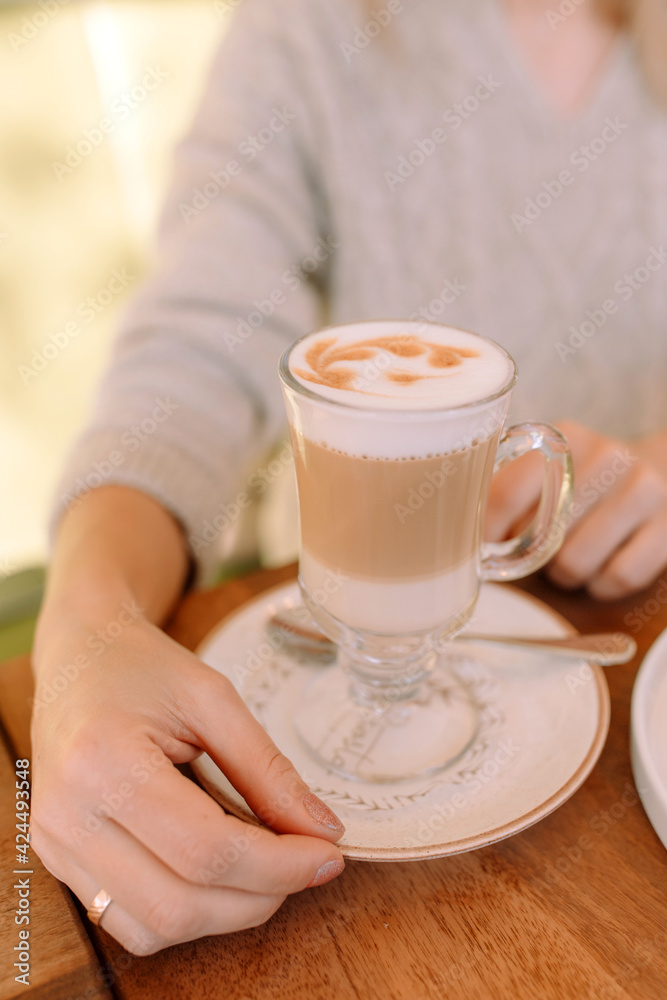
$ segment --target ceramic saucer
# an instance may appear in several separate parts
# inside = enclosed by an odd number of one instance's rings
[[[381,785],[348,780],[327,770],[310,756],[290,724],[295,702],[306,680],[325,667],[301,654],[288,653],[278,639],[265,631],[268,618],[278,610],[301,604],[296,582],[267,591],[232,614],[204,640],[197,652],[206,663],[229,678],[283,753],[290,759],[313,791],[331,806],[347,828],[339,845],[345,857],[375,861],[394,861],[439,857],[475,849],[518,833],[546,816],[569,798],[589,775],[604,745],[609,722],[609,695],[603,671],[582,661],[566,661],[549,654],[461,644],[451,652],[453,670],[474,694],[481,716],[476,736],[464,754],[443,772],[413,780]],[[564,620],[544,604],[508,586],[489,584],[483,586],[469,630],[489,633],[560,636],[574,631]],[[191,765],[204,787],[228,812],[257,823],[247,804],[206,754]]]
[[[654,643],[647,654],[638,673],[633,690],[631,716],[631,758],[636,785],[646,812],[663,845],[667,848],[667,726],[665,721],[667,717],[667,629]]]

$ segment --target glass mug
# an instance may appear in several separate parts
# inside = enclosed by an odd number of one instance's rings
[[[317,625],[339,648],[335,666],[317,671],[297,700],[293,722],[302,740],[320,763],[351,779],[378,782],[400,781],[440,770],[461,756],[474,737],[478,725],[475,699],[450,669],[449,641],[471,617],[483,581],[511,580],[526,576],[548,561],[563,541],[572,495],[571,459],[565,438],[549,425],[524,423],[502,432],[517,376],[513,359],[497,344],[472,333],[421,321],[371,321],[320,330],[296,341],[281,357],[280,372],[296,466],[300,521],[299,583],[303,599]],[[534,521],[517,537],[495,545],[481,540],[491,474],[517,457],[536,450],[544,456],[544,486]]]

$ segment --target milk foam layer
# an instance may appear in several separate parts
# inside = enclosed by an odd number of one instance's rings
[[[426,578],[399,582],[369,581],[343,575],[328,569],[302,549],[299,565],[301,578],[314,602],[339,621],[350,627],[383,634],[408,634],[442,628],[471,604],[477,596],[479,583],[476,561],[471,560],[445,573]]]
[[[294,378],[302,385],[326,399],[351,406],[375,409],[439,409],[462,406],[480,401],[503,389],[513,378],[514,366],[508,355],[496,344],[468,332],[424,322],[378,321],[330,328],[303,338],[292,350],[289,367]]]
[[[498,345],[469,333],[424,322],[378,321],[331,328],[303,338],[290,350],[289,371],[296,384],[316,394],[315,398],[296,390],[283,378],[288,418],[294,432],[295,448],[302,436],[315,443],[352,456],[391,459],[405,459],[446,454],[463,449],[494,434],[506,418],[515,374],[513,361]],[[324,369],[340,376],[340,368],[360,371],[350,377],[342,375],[353,388],[342,389],[318,382],[318,374],[306,359],[312,347],[333,341],[345,351],[354,344],[372,355],[353,361],[328,363],[327,358],[314,359],[321,375]],[[385,347],[369,347],[367,342],[392,338],[400,349],[407,345],[409,357],[394,355]],[[392,382],[387,379],[388,361],[392,357],[396,374],[418,376],[415,380]],[[428,357],[446,361],[445,348],[457,353],[456,364],[433,368]],[[387,390],[385,396],[376,391],[376,387]],[[297,373],[308,372],[308,379]]]

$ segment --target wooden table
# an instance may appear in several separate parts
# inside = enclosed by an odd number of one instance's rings
[[[598,604],[581,595],[560,594],[540,578],[532,578],[524,587],[557,609],[581,631],[625,628],[635,636],[641,652],[634,664],[607,670],[612,702],[611,730],[602,758],[582,788],[560,809],[521,835],[472,853],[433,861],[392,864],[349,862],[342,876],[326,886],[291,897],[267,925],[253,930],[179,946],[147,959],[130,957],[108,935],[83,921],[62,887],[35,863],[32,900],[35,985],[22,988],[5,977],[16,929],[4,919],[0,943],[3,974],[0,998],[24,996],[79,1000],[99,997],[250,1000],[326,1000],[342,998],[402,1000],[664,1000],[667,995],[667,854],[648,822],[634,788],[628,750],[630,700],[633,680],[642,655],[667,623],[664,583],[624,603]],[[256,574],[212,591],[192,594],[182,603],[168,631],[192,649],[221,618],[257,592],[293,575],[293,568]],[[24,658],[0,667],[1,717],[13,758],[28,756],[29,663]],[[13,911],[13,779],[5,767],[2,821],[3,899]]]

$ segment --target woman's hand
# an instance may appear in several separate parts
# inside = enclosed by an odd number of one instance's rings
[[[592,596],[602,599],[620,598],[641,590],[652,582],[667,565],[667,434],[660,434],[631,444],[605,437],[575,422],[566,421],[557,425],[566,436],[571,447],[574,470],[574,501],[563,546],[548,566],[547,574],[554,583],[565,588],[586,587]],[[542,463],[538,456],[531,455],[506,467],[493,480],[489,500],[485,534],[489,541],[499,541],[513,536],[524,526],[534,511],[541,491]]]
[[[100,639],[97,627],[50,629],[48,644],[42,640],[32,728],[35,777],[31,831],[32,844],[48,869],[70,887],[88,908],[102,887],[113,899],[103,916],[102,926],[131,952],[144,955],[179,942],[254,926],[267,920],[289,894],[329,880],[343,869],[341,854],[333,843],[344,831],[334,815],[317,799],[248,711],[230,683],[177,644],[127,604],[114,621],[127,623],[103,633],[117,637]],[[276,833],[250,825],[226,814],[213,800],[172,765],[193,760],[205,749],[256,812]]]

